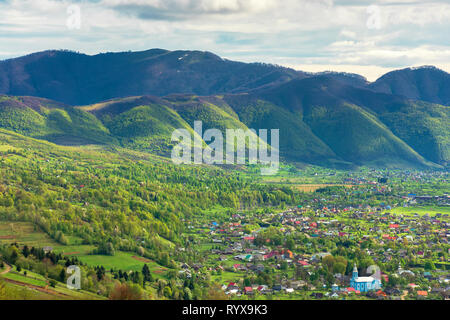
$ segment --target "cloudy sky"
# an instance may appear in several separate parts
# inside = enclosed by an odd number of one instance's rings
[[[0,60],[49,49],[68,49],[90,54],[109,51],[145,50],[150,48],[179,49],[191,49],[211,51],[225,58],[249,62],[265,62],[283,65],[306,71],[317,71],[332,70],[360,73],[372,81],[389,70],[412,66],[433,65],[450,72],[450,0],[371,0],[131,0],[0,0]]]

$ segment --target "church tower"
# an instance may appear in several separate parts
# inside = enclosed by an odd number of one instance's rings
[[[357,279],[358,277],[358,270],[356,266],[356,264],[355,262],[352,274],[352,279]]]

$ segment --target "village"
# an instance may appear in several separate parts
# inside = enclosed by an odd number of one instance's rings
[[[449,204],[448,194],[434,197],[423,196],[410,193],[396,195],[397,201],[393,206],[386,204],[375,206],[364,204],[356,206],[338,204],[332,200],[343,196],[330,192],[318,198],[315,192],[300,205],[280,211],[267,210],[250,213],[233,213],[229,217],[221,216],[214,221],[187,221],[190,246],[179,250],[196,250],[200,252],[195,262],[181,264],[179,276],[189,278],[194,276],[207,277],[219,284],[224,293],[232,299],[389,299],[396,300],[419,299],[450,299],[450,238],[448,209],[442,212],[418,210],[414,212],[414,206],[418,204]],[[387,187],[375,182],[368,186],[374,193],[393,192]]]

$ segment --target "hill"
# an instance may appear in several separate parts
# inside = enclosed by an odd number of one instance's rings
[[[420,100],[448,106],[450,105],[450,74],[444,71],[434,67],[422,67],[418,68],[410,68],[389,72],[367,87],[375,91],[397,95],[405,97],[409,99]]]
[[[429,166],[431,161],[445,166],[449,158],[449,107],[424,102],[412,101],[389,95],[349,86],[330,78],[313,77],[288,83],[248,94],[233,94],[218,96],[171,95],[166,97],[142,96],[115,99],[87,106],[73,107],[49,100],[39,98],[2,96],[0,103],[0,127],[32,137],[66,145],[100,144],[123,147],[169,157],[175,143],[170,140],[175,129],[186,129],[194,135],[194,121],[203,121],[203,131],[215,127],[225,133],[226,129],[280,129],[280,155],[284,160],[333,166],[365,165],[388,166]]]
[[[171,140],[173,130],[183,128],[194,134],[193,125],[196,120],[203,121],[203,130],[217,128],[223,132],[227,129],[280,129],[280,155],[284,160],[332,166],[372,165],[383,166],[421,166],[448,165],[450,152],[449,123],[449,103],[450,81],[449,74],[433,67],[398,70],[387,74],[373,83],[356,74],[332,72],[305,73],[273,65],[230,61],[208,52],[153,49],[139,52],[106,53],[91,56],[68,51],[46,51],[0,62],[0,91],[9,94],[0,96],[0,127],[31,137],[66,145],[100,144],[123,147],[168,157],[174,144]]]
[[[308,73],[274,65],[259,63],[245,63],[224,59],[210,52],[178,50],[151,49],[138,52],[112,52],[90,55],[70,51],[52,50],[40,52],[8,60],[0,61],[0,93],[19,96],[36,96],[63,102],[70,105],[80,105],[91,104],[110,99],[145,95],[164,96],[177,93],[182,94],[208,95],[249,92],[256,89],[269,88],[294,80],[315,77],[326,77],[356,88],[366,88],[377,92],[395,95],[414,100],[420,100],[443,105],[450,105],[450,75],[445,71],[432,67],[408,68],[387,73],[371,84],[361,75],[341,72],[330,72]]]
[[[180,234],[184,227],[184,219],[214,206],[238,209],[259,205],[273,206],[296,201],[289,192],[268,186],[262,186],[250,183],[250,179],[234,171],[208,166],[174,165],[167,159],[114,146],[60,146],[44,141],[34,139],[0,128],[0,220],[32,222],[55,241],[65,244],[67,236],[76,237],[82,244],[99,245],[107,241],[111,242],[116,250],[138,253],[140,245],[145,248],[145,257],[167,267],[173,266],[168,255],[176,244],[181,244]],[[65,237],[55,232],[62,224]],[[268,192],[273,192],[272,197],[267,197]]]
[[[258,90],[253,93],[255,97],[266,100],[289,111],[309,126],[314,134],[330,147],[333,152],[344,160],[355,163],[377,162],[379,160],[395,163],[397,159],[402,159],[412,162],[424,164],[426,160],[444,164],[449,161],[448,154],[450,147],[448,141],[449,131],[447,126],[449,114],[449,108],[424,102],[416,102],[399,97],[382,93],[376,93],[367,89],[354,87],[328,77],[312,77],[306,79],[296,80],[265,90]],[[432,130],[433,126],[442,130]]]
[[[109,134],[109,132],[96,117],[90,114],[57,102],[46,99],[31,97],[20,97],[0,96],[0,128],[11,130],[32,137],[52,141],[56,143],[64,145],[92,144],[102,144],[115,140]]]
[[[104,53],[92,56],[68,51],[46,51],[0,62],[0,93],[11,95],[28,95],[48,98],[72,105],[90,104],[114,98],[144,95],[162,96],[174,93],[189,93],[203,95],[231,92],[242,92],[287,81],[305,75],[291,69],[265,64],[237,62],[223,59],[209,52],[193,51],[170,51],[157,49],[139,52]]]
[[[225,135],[226,129],[241,129],[245,131],[249,129],[245,124],[241,122],[232,109],[224,104],[220,99],[212,97],[200,97],[189,95],[174,95],[162,98],[149,96],[132,97],[123,99],[117,99],[93,105],[78,107],[78,109],[95,115],[108,129],[114,137],[118,139],[122,146],[166,156],[170,156],[172,148],[177,142],[171,142],[172,133],[177,129],[187,129],[192,136],[196,135],[194,128],[194,121],[202,121],[203,132],[213,128],[219,129]]]

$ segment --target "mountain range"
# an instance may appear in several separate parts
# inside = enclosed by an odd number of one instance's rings
[[[371,83],[360,75],[332,72],[308,73],[269,64],[237,62],[223,59],[209,52],[153,50],[138,52],[106,53],[92,56],[66,51],[46,51],[0,62],[0,127],[26,135],[60,144],[93,144],[116,145],[168,156],[173,143],[169,140],[174,129],[181,128],[192,130],[194,120],[202,120],[205,128],[280,129],[280,153],[284,160],[333,166],[369,165],[403,167],[432,167],[447,166],[450,155],[450,74],[433,67],[411,68],[391,72]]]

